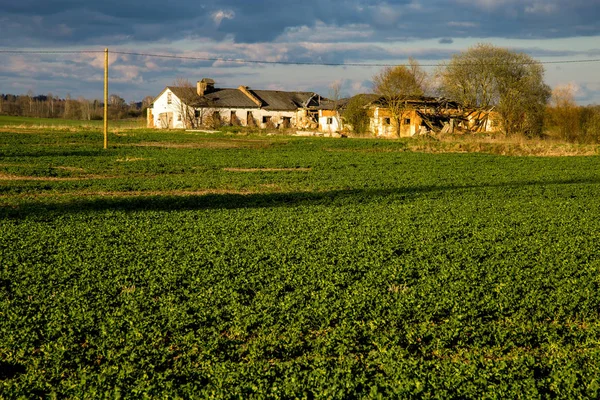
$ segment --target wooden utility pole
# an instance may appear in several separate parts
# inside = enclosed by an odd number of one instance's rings
[[[109,61],[108,48],[105,48],[105,57],[104,80],[104,149],[107,149],[108,145],[108,71]]]

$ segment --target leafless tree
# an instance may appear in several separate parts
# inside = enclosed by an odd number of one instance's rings
[[[144,110],[151,107],[154,100],[155,99],[151,96],[146,96],[142,101],[142,110]]]
[[[195,86],[188,80],[178,76],[173,83],[173,86],[177,88],[177,96],[178,100],[173,99],[177,101],[176,106],[186,128],[191,129],[198,127],[200,123],[202,112],[197,110],[195,106],[198,103],[199,99]]]
[[[374,93],[380,96],[383,100],[384,106],[388,109],[392,119],[396,128],[396,134],[400,136],[403,120],[408,108],[408,100],[423,96],[424,92],[423,85],[426,76],[421,70],[416,61],[411,61],[410,67],[405,66],[387,67],[373,77],[373,87]]]
[[[574,99],[574,91],[571,85],[559,86],[554,88],[550,102],[550,122],[557,130],[560,137],[568,141],[575,141],[579,135],[579,131],[580,109]]]
[[[335,118],[338,127],[342,128],[342,122],[340,117],[339,108],[339,103],[341,99],[342,81],[340,80],[335,80],[330,86],[329,97],[331,101],[332,99],[333,104],[333,108],[334,114],[333,118]]]
[[[126,112],[127,104],[123,98],[116,94],[111,94],[109,98],[109,112],[112,116],[113,119],[119,119],[123,118]]]
[[[416,84],[420,88],[424,95],[433,95],[434,89],[430,75],[421,67],[417,60],[410,56],[409,61],[409,68],[411,73],[415,79]]]
[[[91,120],[91,106],[90,101],[81,96],[76,100],[78,101],[81,113],[81,118],[84,120]]]
[[[67,119],[73,119],[74,115],[73,104],[70,93],[67,93],[65,100],[64,111],[64,118]]]
[[[550,89],[543,81],[544,71],[543,66],[524,53],[520,53],[486,44],[480,44],[453,57],[449,63],[441,66],[439,73],[442,94],[471,108],[490,110],[493,106],[499,114],[503,130],[506,134],[523,133],[530,136],[540,134],[543,126],[543,118],[547,101],[550,95]]]
[[[29,116],[33,116],[34,96],[34,92],[30,89],[27,93],[26,97],[28,101],[29,112]]]
[[[52,118],[55,114],[54,113],[54,100],[55,100],[53,95],[50,91],[47,95],[48,109],[48,117]]]

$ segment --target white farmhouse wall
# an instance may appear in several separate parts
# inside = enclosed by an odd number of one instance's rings
[[[248,126],[248,116],[251,115],[257,127],[262,128],[267,128],[268,124],[265,120],[269,118],[276,128],[282,128],[285,124],[286,119],[289,121],[290,127],[297,127],[302,118],[301,111],[274,111],[257,108],[201,108],[197,109],[198,123],[200,125],[206,124],[216,111],[219,115],[221,122],[225,125],[232,124],[232,115],[237,119],[237,123],[243,126]],[[152,110],[153,127],[159,129],[185,129],[185,117],[181,115],[182,109],[180,99],[168,88],[160,95],[155,99]]]
[[[177,129],[185,129],[184,118],[181,114],[180,99],[169,89],[167,89],[154,101],[153,108],[154,127],[160,129],[165,129],[169,128],[169,122],[172,124],[172,128]],[[169,105],[169,96],[171,100]],[[173,119],[170,122],[168,118]]]
[[[378,106],[374,110],[373,117],[370,118],[370,131],[377,136],[388,137],[393,136],[395,133],[394,129],[391,123],[389,124],[385,123],[386,118],[391,118],[388,116],[390,115],[380,111],[382,110]]]
[[[324,110],[319,110],[319,131],[326,133],[336,133],[342,130],[342,126],[341,119],[339,113],[326,110],[324,113]]]
[[[276,128],[278,128],[284,125],[284,118],[288,118],[291,126],[294,127],[297,123],[297,111],[273,111],[256,108],[223,108],[221,109],[205,109],[200,111],[200,114],[209,117],[212,112],[218,112],[222,123],[225,124],[231,124],[232,115],[234,115],[241,126],[248,126],[248,116],[252,116],[257,127],[266,128],[268,123],[263,121],[265,117],[269,117]]]

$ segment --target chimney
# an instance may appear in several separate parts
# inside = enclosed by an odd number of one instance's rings
[[[262,105],[262,101],[249,91],[249,87],[245,86],[239,86],[238,89],[239,90],[251,100],[259,107],[263,106]]]
[[[213,92],[214,90],[215,81],[211,79],[207,78],[203,78],[202,80],[197,82],[197,94],[200,96]]]

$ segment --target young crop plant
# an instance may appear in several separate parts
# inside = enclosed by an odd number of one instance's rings
[[[600,257],[596,248],[600,238],[600,160],[596,157],[515,157],[484,154],[438,154],[410,152],[406,141],[178,134],[139,132],[120,138],[106,151],[97,147],[97,135],[91,133],[29,134],[6,132],[0,154],[0,398],[174,397],[178,398],[598,398],[600,348]]]

